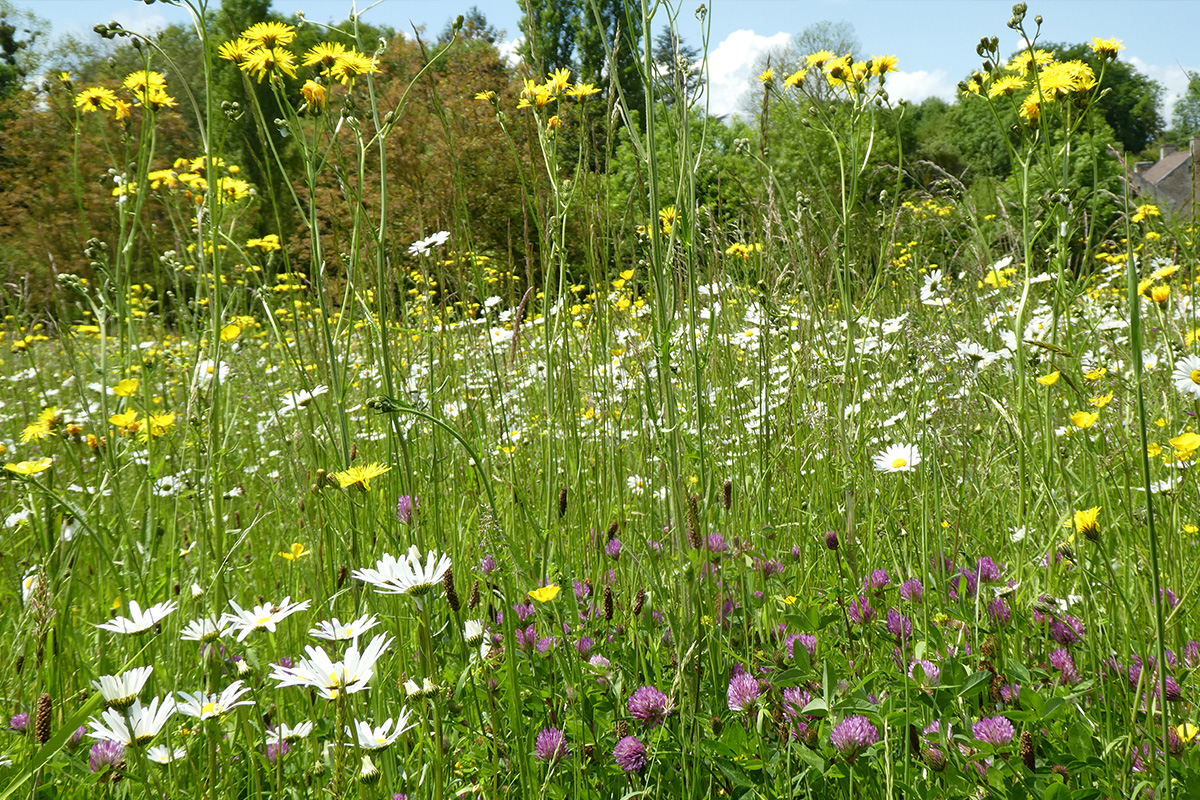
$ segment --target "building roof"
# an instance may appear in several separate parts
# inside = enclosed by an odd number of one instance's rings
[[[1177,169],[1187,164],[1191,158],[1191,153],[1187,150],[1181,150],[1165,157],[1137,176],[1151,185],[1157,185]]]

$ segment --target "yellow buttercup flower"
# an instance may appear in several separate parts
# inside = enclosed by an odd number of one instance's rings
[[[1084,374],[1084,378],[1089,381],[1097,381],[1107,373],[1107,368],[1103,367],[1098,367]]]
[[[1098,419],[1099,413],[1083,411],[1078,411],[1071,414],[1070,418],[1072,423],[1077,427],[1081,429],[1087,429],[1094,425]]]
[[[149,430],[149,434],[156,437],[164,434],[175,422],[175,413],[168,413],[160,415],[151,415],[148,420]]]
[[[554,600],[560,592],[560,586],[556,584],[551,584],[528,592],[528,596],[539,603],[545,603]]]
[[[310,555],[312,551],[306,549],[303,544],[298,542],[292,544],[289,551],[281,551],[277,553],[278,556],[289,561],[296,561],[305,556]]]
[[[1176,457],[1180,460],[1189,460],[1194,453],[1200,448],[1200,435],[1190,431],[1169,440],[1169,442],[1176,451]]]
[[[1061,371],[1056,370],[1048,374],[1037,378],[1036,377],[1037,382],[1042,385],[1049,387],[1054,385],[1060,377]]]
[[[1091,405],[1099,409],[1106,407],[1110,403],[1114,396],[1114,392],[1109,392],[1109,393],[1092,398],[1088,401]]]
[[[5,464],[5,469],[18,475],[25,476],[30,476],[38,474],[51,468],[53,464],[52,458],[48,457],[43,458],[31,461],[25,461]]]
[[[123,432],[128,431],[135,434],[140,427],[137,421],[138,414],[137,410],[131,409],[131,410],[111,416],[108,422],[118,428],[118,432]]]
[[[112,390],[112,394],[118,397],[129,397],[136,393],[139,383],[138,378],[128,378],[120,381]]]
[[[220,332],[220,337],[221,341],[227,343],[235,341],[238,338],[242,331],[241,327],[236,324],[228,324],[223,327]]]

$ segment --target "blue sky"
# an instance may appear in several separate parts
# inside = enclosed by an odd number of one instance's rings
[[[898,55],[900,72],[889,85],[891,95],[917,101],[932,95],[951,98],[957,82],[978,65],[974,47],[982,35],[998,35],[1006,52],[1017,49],[1018,39],[1004,26],[1012,10],[1007,0],[708,0],[711,20],[710,61],[710,107],[716,114],[736,111],[752,80],[754,65],[764,53],[781,46],[812,23],[823,20],[851,22],[867,55],[889,53]],[[1200,3],[1195,0],[1032,0],[1028,20],[1041,13],[1045,40],[1079,42],[1095,36],[1122,38],[1127,48],[1121,56],[1164,85],[1168,93],[1168,113],[1174,99],[1186,88],[1186,70],[1200,70],[1200,47],[1195,36],[1200,27]],[[91,25],[114,18],[129,28],[144,30],[188,19],[182,10],[160,3],[147,5],[137,0],[11,0],[16,6],[33,12],[50,23],[52,34],[90,35]],[[509,44],[519,37],[520,12],[517,0],[384,0],[365,13],[365,20],[407,31],[414,22],[435,35],[450,18],[477,4],[495,26],[507,30]],[[274,0],[273,7],[282,14],[303,10],[310,19],[325,22],[345,19],[352,7],[350,0]],[[679,18],[681,31],[689,44],[700,45],[700,30],[692,12],[700,0],[684,0]]]

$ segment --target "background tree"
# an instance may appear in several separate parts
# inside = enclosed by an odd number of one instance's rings
[[[700,49],[688,45],[673,31],[668,27],[664,27],[655,38],[653,48],[654,61],[660,82],[659,97],[669,107],[681,97],[688,103],[701,92],[705,84],[701,54]]]
[[[1200,134],[1200,72],[1188,72],[1189,79],[1187,88],[1183,96],[1178,100],[1174,109],[1172,120],[1172,133],[1181,140],[1194,135]]]
[[[524,11],[520,25],[524,40],[518,49],[520,56],[539,73],[539,79],[549,70],[574,67],[575,40],[580,12],[579,0],[517,0]]]

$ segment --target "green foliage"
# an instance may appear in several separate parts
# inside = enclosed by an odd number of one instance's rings
[[[1200,134],[1200,73],[1190,72],[1188,76],[1188,85],[1184,95],[1178,100],[1174,109],[1172,121],[1172,133],[1177,135],[1181,138]]]

